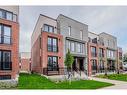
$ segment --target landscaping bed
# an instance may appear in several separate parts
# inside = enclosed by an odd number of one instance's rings
[[[45,77],[35,74],[22,74],[24,73],[20,74],[19,80],[18,89],[96,89],[105,87],[110,86],[114,85],[113,84],[102,82],[100,82],[92,80],[86,80],[72,81],[70,85],[68,81],[67,81],[56,83],[50,80]]]
[[[110,74],[106,75],[101,75],[95,76],[99,78],[104,78],[113,80],[126,81],[127,83],[127,74]]]

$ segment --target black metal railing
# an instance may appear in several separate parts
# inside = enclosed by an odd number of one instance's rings
[[[0,62],[0,70],[12,70],[12,62]]]
[[[48,44],[47,47],[48,51],[51,52],[58,52],[58,46],[54,45],[52,45]]]

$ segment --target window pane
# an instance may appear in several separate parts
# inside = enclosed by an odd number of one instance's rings
[[[48,51],[52,51],[52,42],[51,38],[48,38]]]
[[[49,32],[53,32],[54,28],[50,26],[49,27]]]
[[[8,12],[6,12],[6,19],[8,20],[12,20],[12,13]]]
[[[80,44],[77,44],[77,51],[80,52],[81,52],[81,49]]]
[[[5,26],[4,27],[4,43],[10,44],[11,38],[10,40],[11,34],[11,27]]]
[[[56,52],[57,50],[57,39],[53,39],[53,51]]]
[[[0,9],[0,18],[2,18],[2,11]]]
[[[71,42],[71,51],[74,51],[75,47],[74,49],[74,42]]]
[[[44,31],[48,32],[48,25],[44,25]]]
[[[71,50],[71,44],[69,40],[68,43],[68,49]]]
[[[16,23],[17,19],[17,15],[13,14],[13,21],[15,21]]]

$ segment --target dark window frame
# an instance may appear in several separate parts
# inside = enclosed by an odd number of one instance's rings
[[[0,80],[7,80],[11,79],[11,75],[0,75]]]
[[[12,62],[11,55],[12,57],[11,50],[0,50],[1,54],[0,59],[0,70],[12,70]],[[4,60],[3,56],[4,52],[9,52],[10,54],[10,62],[5,62],[2,60]],[[4,67],[7,63],[11,65],[7,68],[4,68]]]
[[[51,44],[47,43],[47,48],[48,52],[58,52],[58,38],[48,36],[48,40],[50,37],[51,41]],[[53,39],[56,39],[56,45],[53,45]],[[54,46],[56,49],[56,51],[54,51]],[[50,46],[51,50],[49,50],[49,48]]]
[[[0,39],[1,39],[0,44],[8,44],[8,45],[12,44],[12,27],[9,25],[2,24],[0,23],[1,28],[1,32]],[[4,35],[5,33],[4,27],[10,27],[10,36]],[[4,42],[7,36],[8,39],[10,39],[10,43],[6,43]]]
[[[48,25],[49,24],[45,24],[44,23],[43,28],[44,26],[43,31],[51,33],[54,33],[54,26]],[[45,26],[49,27],[48,28],[48,31],[45,31]],[[53,31],[51,32],[49,31],[50,29],[51,26],[53,29]]]
[[[7,18],[7,12],[12,14],[12,20],[10,20],[9,21],[17,22],[18,21],[18,17],[17,14],[15,14],[13,12],[6,10],[0,8],[0,10],[2,13],[2,17],[0,19],[4,19],[8,20]],[[13,16],[15,15],[16,17],[16,21],[14,21]]]
[[[58,71],[58,56],[52,56],[48,56],[48,60],[49,58],[50,57],[52,62],[50,65],[51,68],[49,68],[49,59],[48,62],[47,67],[48,69],[46,70],[51,71]],[[56,67],[53,66],[53,57],[57,58],[56,59]]]

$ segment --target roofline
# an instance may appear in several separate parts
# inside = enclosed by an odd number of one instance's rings
[[[100,33],[99,35],[103,33],[113,37],[117,39],[118,38],[114,36],[105,32]]]
[[[43,14],[40,14],[40,16],[43,16],[53,20],[57,21],[57,20],[53,18]]]
[[[95,34],[93,35],[100,36],[98,34],[88,31],[88,33]]]
[[[81,24],[88,26],[88,25],[76,20],[69,17],[62,14],[59,14],[57,18],[60,16],[64,16],[64,17],[72,20]]]

